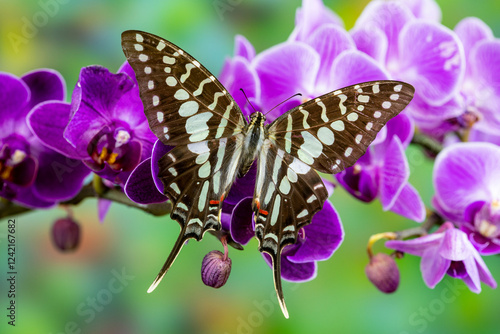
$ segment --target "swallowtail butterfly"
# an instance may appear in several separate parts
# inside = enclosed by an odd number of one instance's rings
[[[321,209],[328,195],[318,172],[337,173],[354,164],[365,152],[383,126],[406,107],[413,97],[414,88],[407,83],[387,80],[367,82],[343,88],[308,101],[282,115],[268,125],[262,112],[254,112],[247,121],[235,101],[220,82],[194,58],[176,45],[150,33],[138,31],[125,31],[122,35],[122,48],[136,75],[144,108],[151,129],[164,144],[175,147],[159,160],[159,175],[164,185],[164,192],[174,205],[170,216],[180,224],[181,232],[166,262],[148,291],[153,291],[171,266],[187,239],[193,238],[200,241],[207,230],[220,230],[221,205],[235,179],[243,176],[257,158],[257,174],[253,203],[256,236],[259,241],[259,250],[270,255],[273,263],[274,283],[280,305],[284,314],[288,318],[281,285],[281,253],[284,246],[295,243],[300,229],[310,223],[315,213]]]

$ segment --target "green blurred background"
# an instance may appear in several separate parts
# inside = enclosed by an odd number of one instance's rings
[[[156,218],[114,203],[103,225],[97,221],[96,200],[88,200],[74,210],[76,218],[82,225],[82,244],[76,252],[67,255],[57,252],[51,244],[49,233],[54,220],[66,214],[61,208],[17,216],[17,319],[15,328],[7,325],[6,270],[7,272],[6,219],[0,223],[0,333],[239,333],[296,333],[311,332],[362,333],[499,333],[500,292],[483,285],[484,291],[479,295],[469,292],[461,281],[447,277],[433,290],[427,288],[420,277],[419,258],[408,256],[398,262],[401,273],[401,286],[394,295],[383,295],[365,279],[364,269],[367,259],[365,248],[369,236],[375,233],[408,228],[416,225],[390,212],[383,212],[379,203],[366,205],[348,196],[339,188],[331,199],[341,216],[346,234],[344,243],[329,261],[319,263],[318,276],[313,281],[301,284],[285,283],[283,287],[291,319],[285,320],[277,304],[270,271],[257,250],[257,241],[253,240],[244,251],[229,250],[234,265],[228,284],[219,290],[203,286],[200,277],[201,259],[210,250],[221,249],[220,243],[208,235],[202,243],[191,242],[183,250],[169,273],[153,294],[146,291],[166,258],[178,234],[178,224],[167,218]],[[20,75],[35,68],[46,67],[56,69],[65,77],[70,94],[82,67],[97,63],[116,71],[124,60],[120,45],[120,35],[123,30],[140,29],[161,35],[186,49],[215,74],[220,71],[224,58],[232,54],[234,34],[243,34],[253,43],[258,52],[285,40],[293,28],[295,11],[301,1],[232,0],[132,1],[63,0],[17,1],[0,0],[0,70]],[[492,28],[496,36],[500,36],[500,1],[440,0],[444,24],[452,28],[465,16],[478,16]],[[432,165],[417,149],[411,148],[407,152],[412,173],[411,180],[428,205],[432,194]],[[344,19],[347,30],[351,27],[369,0],[343,0],[325,2]],[[13,44],[13,33],[21,37],[24,22],[37,22],[41,26]],[[499,257],[488,257],[486,262],[495,277],[500,280]],[[121,284],[114,281],[114,277],[122,272],[129,276]],[[215,5],[227,6],[224,12],[217,11]],[[114,284],[114,293],[109,293],[109,283]],[[92,312],[92,300],[96,298],[97,302]],[[380,244],[376,250],[384,251]]]

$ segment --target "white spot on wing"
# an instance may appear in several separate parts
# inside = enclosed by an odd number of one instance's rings
[[[176,91],[174,95],[174,98],[178,100],[185,100],[189,98],[189,95],[186,90],[182,89],[180,89]]]
[[[317,198],[314,194],[312,195],[307,199],[307,203],[311,203],[317,199]]]
[[[294,158],[293,162],[289,165],[290,169],[291,167],[295,173],[300,174],[305,174],[309,172],[311,168],[311,167],[307,165],[298,159],[296,158]]]
[[[308,210],[306,209],[302,210],[297,216],[297,218],[302,218],[308,215]]]
[[[378,84],[376,84],[372,86],[372,89],[373,93],[377,94],[378,93],[380,92],[380,89]]]
[[[171,65],[175,63],[175,58],[170,57],[165,55],[163,58],[163,62],[166,64],[167,64]]]
[[[356,121],[358,118],[358,114],[355,112],[353,112],[347,115],[347,119],[352,122]]]
[[[199,169],[198,172],[198,176],[201,178],[206,178],[210,175],[211,167],[210,161],[206,161]]]
[[[169,76],[168,78],[167,76],[166,82],[168,86],[172,86],[171,87],[176,85],[177,84],[177,80],[173,76]]]
[[[144,48],[143,47],[141,44],[134,44],[134,46],[135,50],[141,52],[139,51],[143,51]]]
[[[402,85],[400,84],[395,86],[394,87],[394,91],[396,92],[400,92],[402,89]]]
[[[325,127],[322,127],[318,130],[317,135],[320,141],[327,145],[332,145],[334,142],[334,134],[329,128]]]
[[[343,103],[347,100],[347,96],[343,94],[338,95],[338,96],[340,99],[339,106],[341,110],[341,113],[342,115],[346,113],[347,109],[344,105]]]
[[[139,60],[143,62],[146,62],[149,58],[148,56],[144,54],[140,54],[139,56]]]
[[[189,117],[197,113],[198,112],[199,104],[195,101],[185,101],[180,107],[178,113],[179,111],[180,116],[185,117]]]
[[[281,181],[279,189],[284,195],[286,195],[290,192],[291,188],[290,182],[286,176],[284,176]]]
[[[277,221],[278,218],[280,213],[281,203],[281,197],[278,193],[275,198],[275,199],[270,220],[271,227],[272,226],[274,226]]]
[[[351,154],[353,150],[352,147],[348,147],[346,150],[344,155],[346,156],[344,157],[349,157]]]
[[[368,95],[358,95],[358,101],[362,103],[368,103],[370,98],[369,97]]]
[[[306,131],[302,131],[301,134],[303,138],[304,142],[301,146],[302,147],[300,148],[309,153],[312,157],[316,158],[320,156],[322,152],[323,148],[323,146],[321,142],[317,139],[310,133]]]
[[[382,107],[385,109],[389,109],[391,106],[392,105],[391,102],[387,101],[385,101],[382,103]]]
[[[180,78],[181,83],[184,83],[186,79],[190,76],[191,68],[192,70],[195,66],[193,64],[189,63],[187,63],[185,67],[186,69],[186,73],[182,74]]]
[[[157,50],[160,51],[162,51],[166,46],[166,44],[162,41],[160,41],[157,46]]]
[[[365,128],[367,129],[365,130],[371,130],[373,126],[373,123],[371,122],[369,122],[367,123]]]
[[[158,111],[157,114],[157,119],[159,123],[162,123],[164,119],[164,113],[160,111]],[[168,128],[167,129],[168,131]]]
[[[199,196],[198,203],[198,210],[199,212],[203,212],[204,209],[206,204],[206,200],[208,196],[209,182],[208,180],[204,182],[203,185],[201,192]]]
[[[194,96],[200,96],[198,95],[202,94],[204,85],[211,82],[210,78],[207,78],[200,82],[200,83],[198,87],[193,93]]]
[[[340,120],[338,120],[333,122],[332,121],[331,126],[332,128],[337,131],[343,131],[345,128],[344,122]]]
[[[195,115],[188,118],[185,125],[187,134],[188,133],[193,135],[190,138],[191,141],[197,141],[205,139],[208,136],[209,132],[208,124],[207,123],[214,114],[210,112],[204,112]]]
[[[358,134],[355,138],[355,142],[358,144],[360,144],[361,141],[363,136],[360,134]]]
[[[180,194],[180,190],[177,184],[176,183],[172,183],[170,186],[170,188],[172,188],[178,195]]]
[[[289,153],[291,152],[292,138],[291,140],[292,121],[293,121],[292,118],[291,114],[288,114],[287,119],[287,124],[286,133],[284,137],[285,141],[285,150],[288,154]]]
[[[152,101],[154,106],[156,106],[159,104],[159,100],[160,101],[158,96],[154,95]]]
[[[379,111],[375,111],[373,115],[375,119],[376,118],[380,118],[381,116],[381,112]]]

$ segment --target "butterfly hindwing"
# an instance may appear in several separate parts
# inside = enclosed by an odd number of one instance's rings
[[[164,144],[172,146],[184,145],[209,139],[227,137],[241,132],[246,122],[239,108],[234,100],[227,92],[223,85],[202,65],[186,52],[172,43],[152,34],[139,31],[125,31],[122,35],[122,47],[129,63],[135,72],[149,125],[154,133]]]
[[[414,90],[412,86],[402,82],[385,80],[362,83],[340,89],[311,100],[287,112],[274,121],[269,128],[270,138],[274,139],[278,147],[291,155],[295,156],[308,165],[321,172],[328,173],[337,173],[354,164],[366,151],[370,144],[388,120],[400,113],[412,99]]]
[[[267,139],[263,145],[258,158],[258,170],[253,205],[256,236],[260,243],[259,251],[268,253],[271,257],[273,264],[274,282],[280,305],[287,318],[287,312],[281,286],[281,270],[280,266],[282,249],[287,245],[295,243],[299,229],[310,223],[315,213],[321,209],[324,202],[328,196],[326,189],[320,177],[316,171],[306,164],[277,147],[271,140]]]

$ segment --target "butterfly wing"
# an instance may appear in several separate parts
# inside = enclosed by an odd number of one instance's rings
[[[152,34],[139,31],[125,31],[122,35],[122,47],[125,54],[136,75],[146,115],[151,129],[164,144],[172,146],[183,145],[206,140],[210,138],[223,138],[241,132],[246,122],[239,108],[233,98],[229,95],[224,87],[210,72],[191,56],[180,48],[172,43]]]
[[[189,54],[173,44],[157,36],[142,31],[125,31],[122,35],[122,46],[125,54],[136,75],[145,112],[151,129],[163,143],[175,147],[159,160],[159,176],[164,185],[164,192],[173,204],[172,218],[180,223],[181,232],[167,260],[148,291],[153,291],[174,261],[186,240],[193,238],[200,241],[206,230],[220,230],[220,213],[222,202],[234,180],[243,142],[243,131],[246,121],[236,103],[214,76]]]
[[[270,139],[265,140],[259,155],[257,178],[253,205],[256,235],[260,243],[259,250],[269,254],[273,262],[273,276],[278,299],[284,315],[288,318],[281,285],[281,251],[287,245],[296,243],[297,235],[300,228],[310,223],[312,216],[321,209],[324,202],[328,196],[326,189],[320,177],[315,170],[295,157],[276,147]]]
[[[256,235],[260,242],[260,250],[270,254],[273,264],[275,288],[284,314],[288,316],[281,287],[281,251],[286,245],[295,243],[299,229],[310,223],[315,213],[321,209],[328,195],[325,187],[316,171],[328,173],[337,173],[352,165],[363,155],[382,127],[393,117],[403,110],[412,99],[414,90],[412,86],[399,81],[374,81],[351,86],[329,93],[307,102],[293,109],[276,119],[268,128],[268,136],[259,155],[259,165],[254,199],[255,225]]]
[[[326,173],[337,173],[354,164],[366,151],[368,147],[385,124],[393,117],[400,113],[410,102],[413,97],[414,87],[404,82],[385,80],[362,83],[340,89],[311,100],[289,111],[274,121],[269,127],[270,138],[276,143],[277,147],[294,156],[318,171]]]

